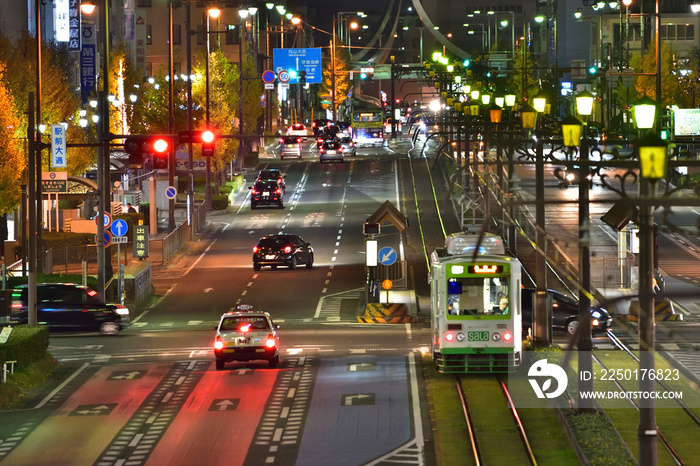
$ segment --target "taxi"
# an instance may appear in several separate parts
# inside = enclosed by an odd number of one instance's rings
[[[216,370],[223,370],[227,362],[240,361],[267,360],[270,368],[279,367],[279,339],[278,332],[279,326],[274,324],[268,312],[253,310],[253,306],[247,305],[243,305],[222,315],[219,323],[215,328],[217,332],[214,343],[214,352],[216,363]]]

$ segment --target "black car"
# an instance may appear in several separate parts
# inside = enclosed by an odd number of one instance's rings
[[[325,132],[329,128],[334,124],[332,120],[326,119],[317,119],[312,122],[313,135],[317,137]]]
[[[276,179],[271,180],[257,180],[253,186],[249,187],[250,191],[251,209],[255,209],[260,205],[275,205],[280,209],[284,207],[283,198],[283,189],[279,184]]]
[[[46,324],[51,331],[61,330],[74,331],[98,331],[105,335],[113,335],[129,326],[129,308],[119,304],[107,303],[99,299],[97,292],[87,287],[70,283],[45,284],[37,284],[37,322]],[[26,324],[28,320],[28,285],[22,285],[15,288],[12,293],[10,322],[14,324]]]
[[[564,332],[570,335],[574,334],[578,326],[578,302],[574,299],[562,293],[552,290],[547,290],[551,300],[552,310],[552,326],[554,331]],[[528,330],[532,328],[535,293],[535,289],[522,289],[523,334],[527,334]],[[612,318],[608,312],[604,309],[596,306],[590,306],[592,333],[604,333],[609,329],[612,323]]]
[[[283,194],[286,188],[285,177],[279,169],[270,168],[261,170],[258,175],[256,181],[276,180],[278,184],[282,189]]]
[[[339,139],[333,139],[331,140],[325,140],[319,149],[319,159],[321,163],[331,160],[335,160],[343,162],[343,147]]]
[[[255,271],[260,270],[262,266],[270,266],[273,270],[280,266],[286,266],[294,270],[299,264],[304,264],[308,268],[312,268],[314,261],[314,253],[313,249],[309,243],[304,241],[300,236],[291,234],[276,234],[262,237],[253,249],[253,266]]]

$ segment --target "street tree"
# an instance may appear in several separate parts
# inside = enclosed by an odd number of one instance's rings
[[[331,46],[331,56],[325,60],[325,65],[322,70],[322,81],[318,90],[318,96],[322,103],[323,109],[332,109],[332,103],[331,98],[335,98],[335,104],[336,108],[340,108],[345,102],[350,88],[350,81],[349,76],[351,68],[349,52],[344,48],[335,47],[335,54]],[[333,84],[333,64],[335,61],[335,90]],[[340,38],[336,38],[336,43],[340,42]]]
[[[6,68],[4,64],[0,62],[0,102],[4,102],[0,107],[0,215],[5,215],[13,210],[20,204],[21,194],[20,186],[25,178],[25,160],[23,146],[24,135],[21,126],[21,121],[16,112],[14,98],[5,82]]]
[[[656,60],[656,50],[653,43],[643,55],[639,53],[634,53],[630,60],[630,67],[637,73],[647,73],[651,75],[637,76],[634,83],[634,88],[637,99],[646,96],[656,101],[656,78],[655,74],[657,69]],[[661,48],[661,100],[660,104],[664,107],[678,104],[682,94],[681,83],[677,77],[680,73],[678,67],[674,62],[672,51],[664,42]]]
[[[513,63],[513,71],[508,80],[508,90],[512,93],[519,99],[523,101],[527,101],[537,93],[539,88],[538,82],[535,76],[535,66],[528,48],[525,45],[527,41],[520,41],[516,47]]]

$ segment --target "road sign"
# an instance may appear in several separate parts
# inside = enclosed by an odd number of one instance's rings
[[[289,89],[289,83],[279,83],[279,87],[282,89]]]
[[[280,70],[278,76],[280,83],[289,83],[289,82],[291,78],[290,73],[286,70]]]
[[[120,237],[125,235],[128,230],[128,225],[125,220],[121,219],[117,219],[112,222],[111,229],[112,234],[116,237]]]
[[[264,86],[265,89],[274,89],[274,83],[265,83]]]
[[[392,265],[396,261],[397,257],[396,251],[390,247],[385,247],[380,250],[378,254],[378,258],[379,262],[383,265],[388,266]]]
[[[133,246],[133,256],[137,258],[142,259],[148,257],[149,253],[149,227],[146,225],[134,225]]]
[[[42,174],[42,191],[45,193],[67,193],[67,172],[50,171],[48,172],[44,171]]]
[[[168,199],[174,199],[177,195],[177,189],[173,186],[168,186],[166,189],[165,194]]]
[[[392,289],[393,283],[391,280],[387,279],[383,281],[382,284],[383,289],[388,290]]]
[[[321,83],[322,79],[321,58],[321,48],[300,48],[296,49],[292,48],[273,49],[273,61],[274,63],[273,70],[279,74],[280,70],[296,70],[298,73],[293,82],[299,84],[302,70],[306,72],[305,83]]]
[[[117,244],[124,244],[128,243],[128,237],[126,236],[113,236],[112,241],[112,243]]]
[[[112,217],[110,213],[108,212],[104,212],[103,223],[104,224],[104,228],[108,228],[111,226],[112,222]],[[99,220],[97,216],[94,219],[96,225],[99,226]]]
[[[275,79],[276,79],[275,74],[272,70],[267,70],[263,72],[262,76],[262,80],[266,83],[274,83]]]
[[[112,242],[113,235],[108,231],[104,231],[104,247],[105,247],[109,246]],[[95,244],[100,244],[99,238],[98,235],[95,235]]]

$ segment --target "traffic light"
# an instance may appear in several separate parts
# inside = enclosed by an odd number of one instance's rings
[[[202,132],[201,136],[202,144],[202,157],[213,157],[214,153],[216,141],[216,136],[211,130],[207,130]]]
[[[587,69],[587,73],[589,77],[596,77],[598,74],[599,70],[597,66],[591,66]]]
[[[192,131],[182,131],[178,132],[178,144],[186,144],[190,143],[197,144],[205,142],[212,142],[214,136],[212,131],[208,130],[196,130]],[[204,138],[204,133],[209,133],[207,138],[211,137],[212,139],[205,141]]]
[[[131,135],[126,138],[123,145],[124,151],[129,154],[129,163],[130,167],[135,167],[142,168],[145,157],[154,155],[154,168],[167,168],[167,163],[168,153],[171,145],[169,139],[161,136],[147,135]],[[155,167],[156,158],[164,159],[165,167]],[[161,159],[160,164],[164,162]]]

